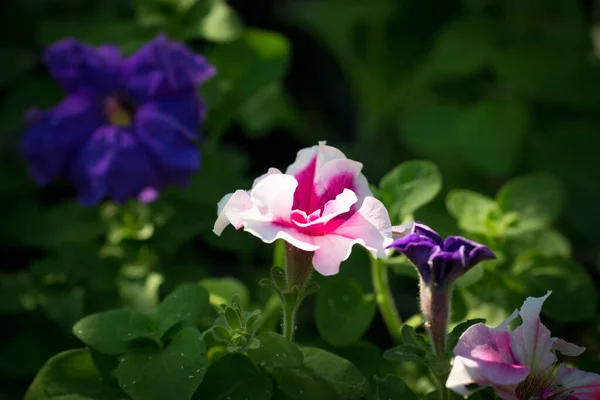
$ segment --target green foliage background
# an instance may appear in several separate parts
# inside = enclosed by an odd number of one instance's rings
[[[278,303],[269,290],[256,284],[281,257],[255,237],[228,228],[220,239],[212,233],[217,201],[226,193],[251,186],[252,179],[271,167],[283,168],[292,162],[298,150],[324,139],[364,165],[363,171],[397,223],[415,217],[445,234],[462,234],[484,242],[496,251],[500,259],[475,269],[460,281],[454,295],[452,324],[471,318],[486,318],[489,324],[497,324],[528,296],[554,292],[545,305],[543,318],[554,334],[589,348],[576,362],[580,368],[600,372],[600,322],[597,295],[600,273],[600,168],[597,155],[600,148],[600,67],[594,39],[598,8],[593,2],[565,0],[452,0],[448,1],[258,0],[253,2],[216,0],[105,0],[101,2],[74,0],[4,0],[0,6],[0,177],[0,320],[0,399],[20,398],[46,360],[64,350],[83,347],[72,326],[86,315],[127,305],[139,312],[149,312],[181,282],[199,282],[210,294],[210,303],[228,302],[236,292],[244,309],[263,308],[263,331],[279,328]],[[203,166],[188,189],[170,189],[152,206],[106,204],[85,210],[73,201],[73,189],[64,181],[39,189],[29,178],[18,147],[26,108],[53,106],[63,95],[41,64],[42,48],[60,38],[70,35],[92,44],[112,42],[129,53],[161,31],[206,55],[220,73],[199,90],[209,106],[202,147]],[[398,373],[412,389],[425,393],[431,388],[417,364],[400,367],[381,356],[393,344],[375,307],[367,254],[357,247],[336,278],[314,277],[323,289],[304,303],[298,318],[297,340],[303,347],[305,388],[321,389],[307,383],[320,366],[306,366],[307,360],[335,357],[318,353],[325,349],[353,362],[365,377]],[[274,384],[238,354],[212,359],[206,377],[247,362],[248,393],[295,393],[289,370],[274,366]],[[391,284],[402,317],[418,327],[416,273],[402,258],[393,260]],[[380,379],[374,384],[381,396],[402,383]],[[71,361],[92,366],[89,353],[74,350]],[[203,398],[218,398],[217,388],[204,385],[198,391]],[[194,337],[194,328],[182,328],[176,337]],[[210,326],[213,320],[198,320],[195,326]],[[335,387],[330,398],[345,398]]]

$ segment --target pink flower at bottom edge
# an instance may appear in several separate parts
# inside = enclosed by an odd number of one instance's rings
[[[372,196],[366,178],[361,174],[362,164],[348,159],[337,149],[320,141],[319,145],[300,150],[294,163],[284,173],[273,167],[264,175],[255,180],[250,191],[239,190],[223,197],[218,206],[218,216],[213,230],[218,236],[229,223],[237,229],[241,228],[268,243],[282,239],[301,250],[313,252],[313,267],[324,276],[338,274],[340,263],[349,257],[353,245],[357,243],[363,246],[379,257],[386,257],[385,247],[392,242],[390,218],[383,204]]]
[[[491,386],[503,400],[598,400],[600,395],[600,375],[569,368],[561,363],[556,370],[556,350],[567,356],[576,356],[582,354],[586,349],[557,338],[552,338],[548,329],[541,323],[540,316],[542,304],[552,292],[548,292],[545,296],[538,298],[528,297],[519,312],[515,311],[508,319],[495,329],[489,328],[480,323],[472,326],[463,333],[454,350],[455,358],[446,386],[457,393],[466,396],[471,393],[470,385]],[[508,324],[518,316],[522,316],[522,324],[513,331],[508,331]]]

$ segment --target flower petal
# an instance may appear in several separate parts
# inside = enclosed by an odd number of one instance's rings
[[[484,260],[491,259],[495,259],[496,257],[492,251],[488,247],[473,241],[457,236],[449,236],[444,241],[443,247],[445,251],[452,252],[459,250],[461,246],[464,247],[465,257],[465,266],[467,270]]]
[[[439,234],[432,229],[428,226],[422,223],[418,222],[414,222],[413,227],[413,233],[429,238],[442,248],[443,246],[443,241]]]
[[[186,185],[192,173],[200,168],[200,152],[195,142],[198,127],[200,123],[200,115],[201,103],[195,93],[177,98],[167,98],[144,104],[137,110],[134,121],[134,127],[141,145],[147,149],[163,178],[165,182],[181,186]]]
[[[541,322],[540,315],[542,304],[551,293],[550,290],[545,296],[537,298],[535,297],[528,297],[521,308],[520,313],[523,323],[511,333],[511,341],[514,355],[520,364],[530,366],[534,372],[538,372],[542,373],[551,368],[556,360],[556,357],[552,351],[555,339],[551,338],[550,332]]]
[[[517,385],[525,379],[529,373],[529,368],[525,367],[515,368],[505,364],[500,364],[478,361],[458,356],[454,358],[452,369],[446,382],[446,387],[461,395],[466,397],[473,392],[467,388],[474,383],[483,386],[493,386],[498,396],[504,400],[517,400],[518,398],[515,392]],[[503,382],[501,385],[497,382]]]
[[[298,184],[296,180],[293,176],[282,174],[271,174],[257,183],[250,193],[253,202],[258,208],[260,212],[266,219],[275,223],[288,223],[291,213],[294,194]]]
[[[394,240],[388,247],[400,252],[406,256],[411,263],[415,265],[425,283],[428,283],[431,278],[431,269],[429,262],[431,255],[440,251],[440,248],[438,244],[428,237],[414,233],[408,235]]]
[[[164,186],[155,170],[154,166],[145,151],[139,145],[132,133],[122,128],[114,126],[107,126],[98,130],[88,142],[79,155],[77,165],[73,168],[71,176],[79,190],[78,197],[81,203],[85,205],[92,205],[98,203],[106,195],[119,202],[123,202],[131,198],[137,197],[142,191],[147,191],[150,187],[159,190]]]
[[[360,209],[341,225],[332,233],[352,239],[362,239],[361,244],[374,253],[375,256],[382,258],[386,256],[385,250],[388,244],[392,241],[391,232],[391,224],[388,212],[384,205],[377,199],[373,197],[366,197]]]
[[[581,355],[586,349],[585,347],[581,347],[572,343],[566,341],[562,339],[556,339],[552,347],[552,350],[561,352],[564,355],[573,357]]]
[[[228,224],[230,223],[237,229],[243,228],[242,214],[252,209],[254,206],[247,192],[243,190],[237,190],[236,192],[225,195],[218,203],[218,217],[213,228],[213,232],[219,236]]]
[[[346,237],[335,235],[325,235],[323,236],[317,236],[313,237],[315,244],[320,247],[315,252],[313,258],[313,265],[316,271],[325,276],[329,276],[338,274],[341,262],[345,260],[350,256],[352,247],[356,243],[364,244],[362,239],[351,239]]]
[[[67,96],[58,106],[43,112],[37,111],[32,119],[33,124],[26,130],[23,136],[21,146],[31,174],[39,184],[46,184],[59,175],[65,173],[70,167],[77,152],[93,134],[100,127],[106,122],[100,110],[95,107],[89,98],[79,95]]]
[[[469,393],[467,386],[474,383],[483,386],[492,386],[502,398],[516,399],[515,390],[518,384],[525,380],[531,370],[527,367],[519,364],[512,353],[509,331],[488,328],[481,322],[470,327],[461,336],[454,350],[455,357],[454,364],[447,382],[445,386],[464,396]]]
[[[216,74],[216,69],[202,56],[194,53],[179,42],[169,41],[164,35],[160,35],[148,43],[127,59],[124,65],[124,73],[126,77],[126,84],[129,91],[136,99],[141,100],[182,93],[188,93],[194,90],[195,86],[207,80]]]
[[[555,383],[561,386],[561,388],[572,395],[576,400],[598,400],[600,397],[600,375],[583,371],[575,368],[569,368],[562,363],[559,367],[555,376]]]
[[[48,47],[44,54],[44,61],[53,77],[57,80],[63,89],[68,92],[90,91],[104,93],[108,93],[120,84],[120,69],[122,65],[122,56],[115,46],[105,46],[95,49],[72,38],[65,38]]]

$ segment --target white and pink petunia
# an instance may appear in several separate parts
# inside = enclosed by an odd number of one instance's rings
[[[586,372],[560,364],[556,369],[557,360],[556,351],[572,357],[582,354],[586,349],[560,339],[551,337],[550,331],[541,323],[540,316],[542,305],[551,292],[544,296],[539,298],[527,297],[519,313],[517,309],[508,319],[495,329],[489,328],[481,323],[471,326],[461,337],[454,350],[455,358],[446,386],[459,394],[466,396],[470,393],[471,385],[493,387],[499,397],[506,400],[600,400],[600,375]],[[508,324],[520,314],[523,323],[513,331],[508,331]]]
[[[251,190],[239,190],[223,197],[218,206],[218,217],[213,230],[218,236],[229,223],[237,229],[242,229],[269,243],[281,238],[298,249],[314,253],[312,261],[315,270],[324,275],[333,275],[338,273],[341,262],[349,257],[353,245],[358,243],[379,257],[386,257],[385,247],[392,242],[391,225],[387,210],[381,202],[373,197],[365,177],[361,172],[362,164],[346,158],[340,150],[321,142],[316,146],[300,150],[294,163],[290,165],[284,173],[274,167],[255,180]]]

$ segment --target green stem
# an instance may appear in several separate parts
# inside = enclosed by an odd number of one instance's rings
[[[289,306],[287,304],[283,304],[283,335],[287,340],[292,341],[293,337],[294,330],[295,318],[296,309],[295,305]]]
[[[401,336],[402,322],[394,303],[388,281],[387,266],[379,259],[372,257],[371,260],[371,269],[373,285],[375,293],[375,297],[379,310],[390,333],[396,343],[401,343]]]
[[[313,253],[301,250],[291,245],[286,242],[285,260],[286,266],[286,271],[287,291],[290,296],[284,295],[282,299],[283,319],[283,334],[285,338],[291,341],[293,339],[293,335],[295,328],[295,317],[296,311],[300,305],[304,296],[304,290],[309,279],[312,273],[312,259]]]

